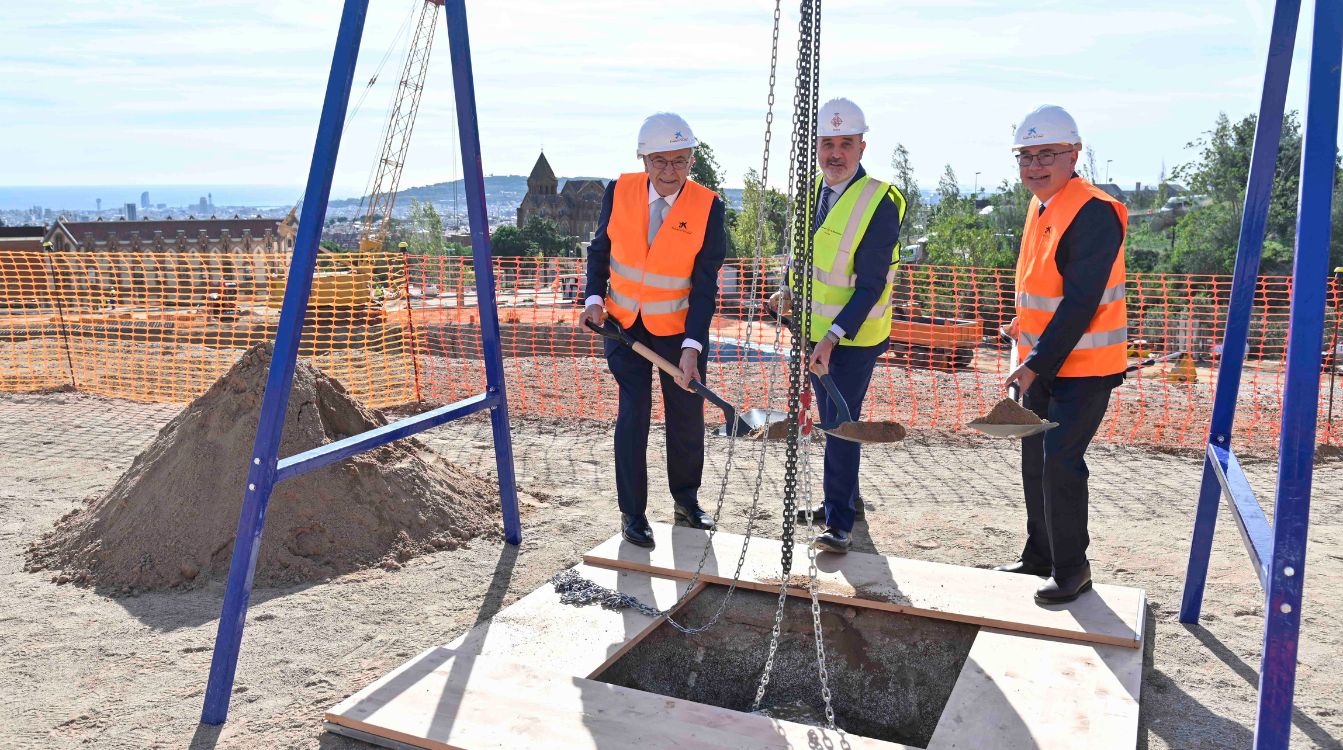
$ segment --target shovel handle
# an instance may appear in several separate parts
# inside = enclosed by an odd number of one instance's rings
[[[846,400],[836,385],[825,364],[818,362],[812,366],[811,370],[820,381],[830,400],[838,412],[836,424],[828,426],[822,425],[822,429],[832,429],[840,424],[852,422],[852,415]]]

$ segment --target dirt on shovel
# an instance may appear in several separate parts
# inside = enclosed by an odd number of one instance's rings
[[[988,414],[969,423],[971,427],[977,424],[1000,425],[1039,425],[1044,423],[1035,413],[1024,407],[1011,398],[1004,398],[996,404]]]

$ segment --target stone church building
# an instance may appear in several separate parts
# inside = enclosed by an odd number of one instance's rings
[[[539,157],[527,180],[528,189],[518,209],[517,223],[520,228],[532,217],[546,218],[555,222],[562,231],[584,243],[590,240],[597,227],[605,187],[600,180],[568,180],[562,190],[558,190],[558,181],[543,152]]]

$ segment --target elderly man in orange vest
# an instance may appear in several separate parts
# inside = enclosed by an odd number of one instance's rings
[[[1068,603],[1092,587],[1088,555],[1088,471],[1084,455],[1106,412],[1112,390],[1124,380],[1127,335],[1124,245],[1127,214],[1125,206],[1074,172],[1081,144],[1075,120],[1061,107],[1045,105],[1027,115],[1016,132],[1014,147],[1022,181],[1034,196],[1028,209],[1016,271],[1016,315],[1010,330],[1022,364],[1007,377],[1006,385],[1019,384],[1027,409],[1060,426],[1022,441],[1022,474],[1027,514],[1027,540],[1019,560],[996,568],[1003,571],[1050,577],[1036,592],[1036,601],[1043,604]]]
[[[646,119],[640,130],[637,156],[643,160],[644,172],[622,175],[607,186],[596,234],[588,249],[587,301],[580,323],[601,324],[608,314],[635,339],[678,365],[683,375],[676,379],[659,372],[666,420],[667,475],[677,523],[700,529],[713,528],[715,521],[698,503],[704,459],[704,401],[688,387],[692,380],[702,381],[706,371],[710,321],[715,311],[719,272],[726,255],[725,205],[715,192],[688,179],[697,142],[688,124],[678,114],[657,113]],[[647,443],[650,426],[652,364],[627,347],[607,339],[604,352],[619,389],[619,406],[615,432],[615,474],[623,537],[635,545],[652,548],[654,541],[647,517]]]

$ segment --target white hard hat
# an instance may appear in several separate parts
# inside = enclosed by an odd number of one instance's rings
[[[639,130],[637,155],[641,157],[650,154],[696,147],[698,143],[688,123],[680,116],[674,113],[662,112],[648,116]]]
[[[825,103],[818,111],[818,115],[816,132],[818,137],[858,135],[868,132],[864,114],[856,104],[846,98],[835,98]]]
[[[1046,144],[1068,144],[1079,145],[1081,141],[1076,122],[1068,112],[1059,106],[1051,105],[1043,105],[1027,115],[1016,130],[1013,147],[1018,148]]]

